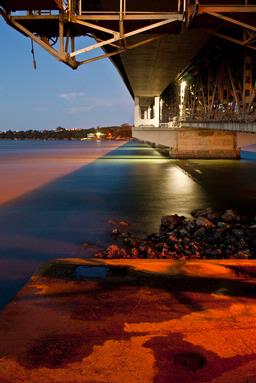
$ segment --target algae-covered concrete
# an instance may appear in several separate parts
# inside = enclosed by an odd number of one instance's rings
[[[243,260],[197,261],[137,260],[92,260],[71,259],[52,262],[46,265],[39,271],[0,315],[0,383],[94,383],[99,382],[128,383],[188,383],[192,382],[233,383],[256,383],[256,306],[255,299],[256,266],[255,261]]]

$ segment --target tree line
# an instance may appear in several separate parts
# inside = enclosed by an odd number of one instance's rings
[[[0,132],[0,139],[19,140],[79,140],[87,138],[88,134],[96,135],[97,131],[103,134],[102,139],[121,139],[128,138],[132,137],[132,127],[128,124],[124,124],[120,126],[100,127],[88,129],[77,129],[73,130],[64,128],[60,126],[53,130],[45,130],[41,131],[37,130],[15,131],[9,130],[4,132]]]

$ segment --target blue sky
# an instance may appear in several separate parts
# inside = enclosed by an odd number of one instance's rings
[[[9,27],[0,16],[0,45],[1,53],[0,68],[1,72],[0,91],[0,131],[11,129],[15,130],[42,129],[55,129],[58,125],[67,128],[86,128],[126,123],[132,123],[133,117],[133,101],[117,71],[108,59],[102,60],[86,65],[74,70],[59,62],[35,44],[37,67],[35,71],[32,65],[31,44],[30,40]]]

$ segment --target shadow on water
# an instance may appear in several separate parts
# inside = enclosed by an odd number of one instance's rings
[[[177,165],[190,177],[199,185],[204,189],[211,200],[213,208],[221,210],[229,208],[235,209],[246,214],[256,214],[256,183],[255,179],[256,167],[256,161],[240,160],[182,160],[177,162]]]
[[[111,227],[106,221],[110,220],[127,220],[132,224],[130,229],[140,236],[158,230],[161,215],[173,213],[188,215],[192,209],[211,206],[215,207],[230,207],[230,201],[236,202],[239,206],[244,203],[243,182],[234,188],[233,182],[249,178],[245,206],[252,206],[256,199],[255,186],[251,184],[255,170],[255,164],[243,168],[234,161],[225,168],[225,162],[216,169],[216,162],[208,162],[206,167],[202,161],[196,163],[196,168],[200,167],[205,170],[199,180],[186,169],[181,169],[186,162],[167,159],[162,156],[154,149],[142,144],[131,142],[70,174],[56,180],[32,192],[22,196],[0,207],[0,286],[1,290],[0,303],[2,307],[28,279],[42,261],[54,258],[83,255],[81,243],[86,242],[95,243],[101,246],[111,241],[110,235]],[[232,177],[232,183],[227,178],[232,172],[233,163],[238,174]],[[218,188],[224,188],[225,192],[218,191]]]

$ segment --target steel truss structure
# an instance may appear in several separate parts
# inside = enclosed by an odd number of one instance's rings
[[[95,5],[97,1],[93,2],[78,0],[71,0],[65,1],[55,0],[55,9],[47,10],[42,1],[41,9],[25,9],[25,4],[23,8],[26,14],[17,14],[11,9],[0,7],[0,13],[8,24],[25,35],[29,37],[57,59],[75,69],[81,65],[97,60],[113,56],[121,53],[127,50],[135,48],[153,41],[161,37],[160,35],[149,38],[143,38],[143,34],[156,30],[175,21],[183,21],[183,12],[181,12],[181,4],[178,0],[177,10],[170,12],[139,12],[127,10],[127,0],[118,0],[118,6],[111,11],[107,11],[99,10]],[[93,37],[97,43],[90,44],[80,49],[76,49],[75,40],[82,36]],[[97,52],[94,56],[78,61],[77,56],[93,52]],[[35,23],[41,24],[44,23],[44,31],[40,32],[35,32]],[[142,36],[138,42],[134,43],[129,43],[129,39],[138,35]],[[138,21],[143,23],[143,26],[138,28],[132,26]],[[99,48],[106,50],[104,54],[97,54]],[[86,6],[90,3],[93,5],[91,9]],[[58,27],[56,30],[56,23],[58,23]],[[112,27],[103,26],[106,24]]]
[[[254,19],[246,16],[256,14],[256,0],[234,0],[234,5],[226,4],[226,0],[222,0],[223,5],[216,6],[214,1],[194,0],[174,0],[163,6],[164,11],[148,10],[147,2],[141,1],[141,6],[133,4],[134,10],[130,9],[131,0],[121,0],[111,1],[112,9],[106,6],[99,0],[38,0],[34,1],[20,0],[0,0],[0,12],[8,24],[33,40],[56,58],[74,69],[83,64],[122,53],[127,50],[139,47],[161,37],[162,28],[176,22],[180,23],[180,31],[192,27],[203,19],[213,27],[206,27],[207,31],[214,35],[252,49],[256,49],[256,27]],[[75,40],[82,36],[89,36],[94,38],[96,42],[77,49]],[[151,32],[160,35],[149,38],[142,36]],[[133,36],[140,36],[139,41],[129,42]],[[78,56],[86,54],[91,56],[78,60]],[[97,54],[99,47],[105,51],[101,54]],[[208,22],[209,18],[215,21]]]
[[[163,109],[162,112],[162,123],[166,123],[170,121],[176,121],[179,115],[178,121],[195,121],[208,122],[212,121],[245,122],[252,122],[256,121],[256,54],[249,49],[220,44],[214,45],[200,53],[195,61],[177,80],[176,84],[173,84],[166,89],[162,96]],[[183,97],[181,94],[183,86]]]

